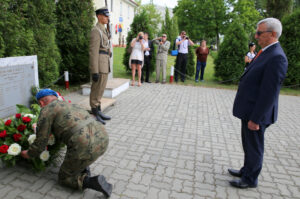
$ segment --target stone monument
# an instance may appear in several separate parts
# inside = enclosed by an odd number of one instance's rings
[[[16,112],[16,104],[22,104],[28,106],[30,101],[31,93],[31,87],[34,86],[39,87],[38,74],[37,55],[34,56],[11,57],[5,58],[0,58],[0,118],[5,118],[15,114]]]

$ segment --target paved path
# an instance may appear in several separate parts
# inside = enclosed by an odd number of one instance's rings
[[[112,199],[127,199],[131,198],[146,199],[174,199],[227,198],[231,199],[238,198],[300,198],[300,101],[300,97],[286,96],[280,96],[279,121],[267,129],[265,143],[265,155],[263,169],[259,179],[259,187],[254,189],[239,190],[229,186],[228,180],[234,179],[227,172],[227,168],[239,168],[243,162],[243,157],[240,134],[240,121],[232,116],[232,107],[235,91],[218,89],[156,84],[143,84],[143,87],[132,87],[118,97],[115,106],[108,108],[105,112],[114,118],[106,126],[110,139],[108,151],[91,166],[93,174],[103,174],[114,186]],[[20,167],[0,170],[0,198],[31,198],[63,198],[102,198],[101,194],[87,189],[84,193],[64,188],[58,185],[56,179],[58,168],[52,168],[45,172],[37,174]]]

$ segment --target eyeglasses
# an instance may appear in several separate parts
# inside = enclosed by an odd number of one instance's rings
[[[163,36],[161,37],[165,37],[167,36]]]
[[[267,32],[273,32],[271,31],[256,31],[256,33],[255,34],[259,36],[264,33]]]

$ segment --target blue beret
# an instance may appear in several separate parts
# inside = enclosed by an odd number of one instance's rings
[[[36,95],[36,99],[38,100],[46,96],[53,95],[57,97],[58,97],[57,93],[54,91],[50,89],[43,89],[39,91]]]

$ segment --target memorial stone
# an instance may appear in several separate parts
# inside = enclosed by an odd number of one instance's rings
[[[37,56],[23,56],[21,57],[16,57],[0,58],[0,118],[5,118],[15,114],[16,112],[16,104],[21,104],[25,105],[29,107],[30,100],[31,94],[31,88],[34,86],[39,87],[38,75]]]

